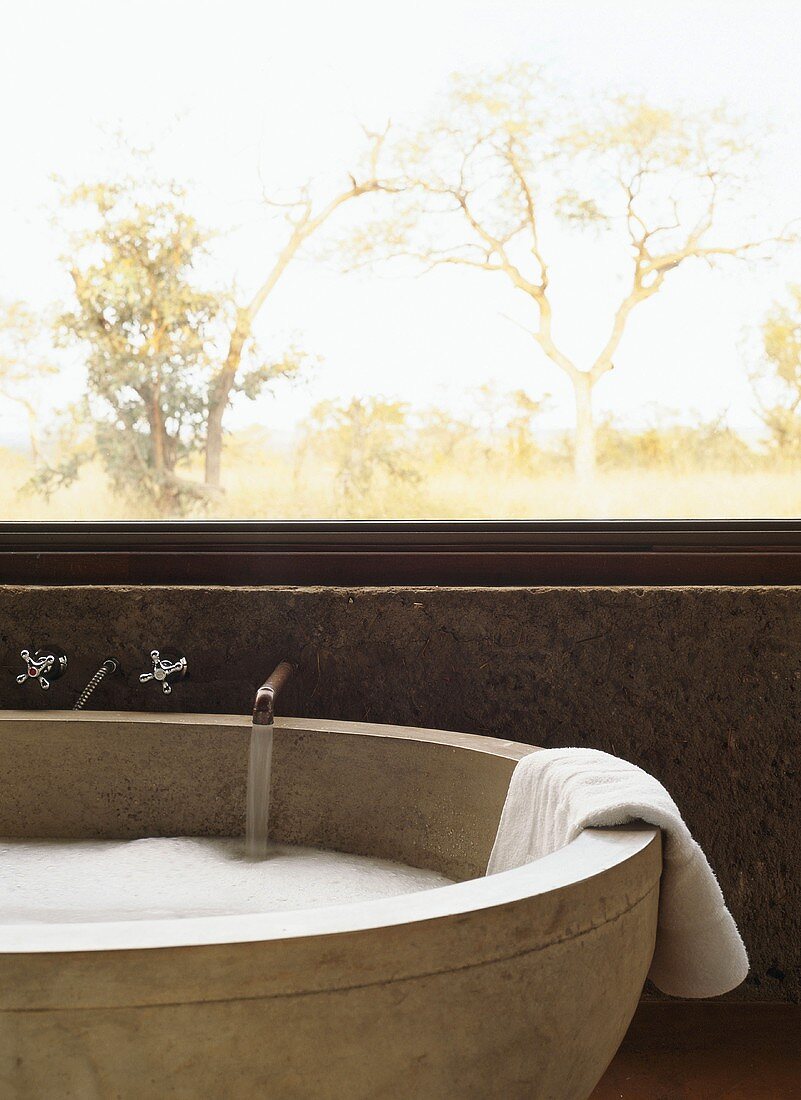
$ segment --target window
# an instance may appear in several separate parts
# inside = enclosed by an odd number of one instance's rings
[[[13,0],[2,8],[1,78],[7,110],[0,208],[0,521],[445,520],[497,521],[795,518],[801,513],[801,156],[801,9],[791,0],[762,3],[590,0],[276,3],[24,3]]]

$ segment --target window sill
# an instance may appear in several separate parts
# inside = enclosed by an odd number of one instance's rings
[[[458,585],[478,586],[535,585],[801,585],[801,521],[789,520],[725,521],[361,522],[230,522],[34,523],[0,524],[0,584],[389,585]]]

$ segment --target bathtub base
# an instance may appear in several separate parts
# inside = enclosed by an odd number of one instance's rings
[[[271,1097],[292,1100],[418,1096],[440,1100],[490,1097],[577,1100],[590,1094],[621,1042],[636,1007],[652,953],[658,891],[652,888],[631,909],[591,930],[546,946],[525,946],[515,955],[458,969],[356,987],[284,995],[177,1004],[56,1009],[5,1014],[0,1032],[5,1096],[34,1100],[52,1096],[99,1100],[111,1097],[138,1100]]]

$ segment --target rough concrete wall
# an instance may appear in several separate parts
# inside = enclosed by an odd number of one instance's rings
[[[430,726],[492,735],[547,746],[588,745],[618,754],[649,770],[668,787],[713,865],[752,955],[752,975],[738,997],[801,1001],[801,737],[801,588],[428,589],[22,588],[0,588],[0,707],[68,707],[104,657],[118,657],[124,674],[102,685],[92,705],[98,708],[243,713],[251,709],[255,689],[281,656],[298,660],[301,670],[282,703],[283,713]],[[70,655],[70,672],[47,693],[14,684],[19,649],[48,641],[60,643]],[[151,648],[170,645],[186,652],[192,676],[167,697],[137,679]]]

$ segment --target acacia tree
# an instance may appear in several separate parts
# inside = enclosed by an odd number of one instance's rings
[[[243,305],[232,290],[204,285],[201,273],[206,265],[210,236],[187,209],[186,193],[176,182],[156,182],[146,169],[127,179],[79,187],[66,196],[66,207],[89,209],[88,224],[73,235],[68,259],[75,293],[75,307],[61,316],[58,327],[61,340],[80,344],[86,353],[89,415],[95,427],[97,453],[117,490],[146,500],[161,514],[181,514],[220,491],[225,414],[237,393],[254,399],[277,379],[297,376],[308,360],[295,347],[265,358],[254,340],[254,322],[305,243],[347,202],[385,187],[378,175],[378,161],[385,134],[368,134],[368,150],[358,176],[351,175],[345,187],[322,200],[309,184],[281,203],[264,198],[286,224],[286,238],[256,293]],[[58,468],[44,471],[38,483],[47,491],[76,477],[79,465],[74,454]],[[188,476],[184,467],[193,454],[203,455],[203,480]],[[84,448],[79,457],[84,462],[93,452]]]
[[[776,302],[763,321],[760,332],[761,344],[760,362],[752,377],[759,414],[768,430],[771,443],[781,455],[797,459],[801,454],[801,286],[791,286],[785,302]]]
[[[146,500],[160,514],[182,514],[203,497],[203,485],[180,472],[181,464],[204,446],[208,380],[214,369],[214,350],[229,304],[225,293],[202,286],[197,269],[203,257],[209,236],[186,210],[184,192],[175,184],[138,178],[81,187],[66,196],[66,208],[80,208],[86,224],[72,235],[69,262],[75,297],[74,308],[61,315],[57,331],[63,343],[78,344],[86,354],[88,414],[95,428],[96,452],[117,491]],[[45,488],[77,476],[77,465],[72,462],[45,481]]]
[[[51,352],[44,337],[47,327],[30,307],[21,302],[0,302],[0,397],[19,405],[26,413],[31,457],[35,463],[40,458],[38,424],[39,402],[39,388],[48,376],[56,374],[58,369],[52,359]]]
[[[759,253],[790,234],[742,236],[727,221],[727,204],[739,187],[751,154],[748,145],[722,110],[690,116],[654,107],[639,99],[615,96],[595,106],[572,103],[531,66],[520,65],[496,74],[456,77],[444,114],[396,147],[399,195],[391,216],[374,221],[349,241],[349,266],[408,256],[428,269],[448,264],[502,277],[529,306],[525,328],[541,354],[570,381],[575,405],[574,469],[581,478],[591,477],[595,467],[594,390],[602,378],[610,372],[632,313],[661,290],[668,275],[694,260],[715,261]],[[554,330],[551,271],[556,231],[589,229],[613,236],[628,252],[626,287],[611,316],[607,333],[590,362],[580,363],[568,354]]]

